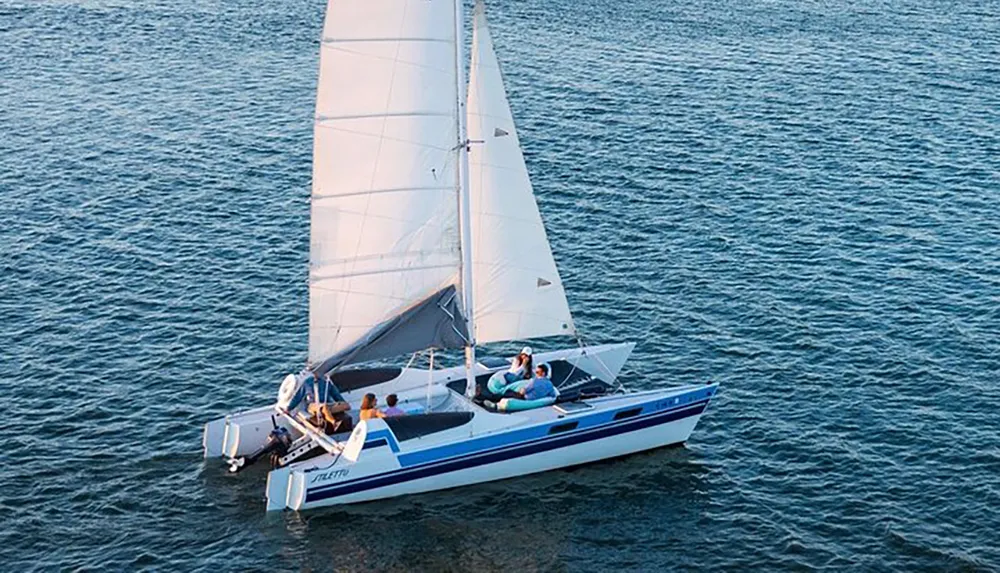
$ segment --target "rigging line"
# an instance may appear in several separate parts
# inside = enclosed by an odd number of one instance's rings
[[[441,249],[405,251],[396,253],[378,253],[367,255],[352,257],[346,257],[315,262],[310,265],[310,270],[314,272],[322,268],[343,265],[354,262],[379,261],[388,261],[405,260],[413,258],[425,258],[435,255],[449,255],[454,253],[454,249],[442,248]]]
[[[371,298],[377,298],[383,301],[391,301],[399,305],[413,302],[413,296],[409,295],[394,295],[362,290],[351,290],[342,288],[319,286],[313,284],[310,288],[326,292],[351,295],[349,294],[355,294]]]
[[[334,466],[340,458],[343,451],[343,447],[334,458],[331,463],[325,466],[318,466],[314,469],[319,470],[323,470],[328,469]],[[311,471],[310,469],[305,471]]]
[[[392,193],[423,192],[439,191],[443,192],[448,191],[453,191],[452,187],[435,187],[411,187],[389,188],[354,192],[338,194],[322,195],[313,195],[312,198],[315,201],[328,200],[335,200],[341,198],[360,196],[362,195]]]
[[[614,374],[611,370],[601,358],[599,353],[591,355],[604,369],[607,374],[611,377],[613,382],[618,380],[618,376]],[[618,381],[620,389],[624,389],[624,385]],[[582,335],[579,335],[580,339],[582,343]]]
[[[367,271],[348,273],[326,276],[319,276],[311,277],[310,286],[332,291],[341,292],[354,292],[349,287],[345,290],[319,286],[314,283],[323,281],[374,275],[380,275],[405,272],[410,271],[427,270],[445,268],[453,268],[455,264],[439,264],[437,265],[427,265],[402,269],[389,269],[373,271]],[[375,294],[371,293],[358,292],[358,294]],[[384,296],[387,298],[394,298],[387,295]]]
[[[403,369],[405,370],[409,369],[412,364],[419,354],[421,354],[421,351],[417,351],[412,354],[409,360],[406,365]]]
[[[322,44],[329,45],[347,43],[365,43],[369,42],[373,43],[388,42],[433,42],[451,44],[451,38],[392,37],[372,38],[333,38],[323,37]]]
[[[417,110],[415,111],[402,111],[383,114],[367,113],[348,115],[316,115],[314,119],[316,122],[341,121],[368,119],[375,119],[387,117],[446,117],[450,118],[450,114],[441,112],[426,110]]]
[[[563,384],[556,388],[561,388],[566,385],[565,382],[569,380],[572,376],[572,375],[578,367],[579,364],[573,363],[573,368],[567,376]],[[583,342],[582,338],[579,334],[575,332],[576,336],[575,337],[577,341],[578,345],[581,350],[583,349]],[[584,357],[582,352],[579,358]],[[574,385],[570,385],[571,388]]]
[[[427,403],[426,408],[428,412],[431,410],[430,404],[431,400],[431,394],[433,378],[434,362],[434,350],[432,347],[430,350],[429,357],[428,380],[426,396]]]
[[[568,382],[578,367],[577,363],[571,363],[573,367],[570,372],[566,377],[563,382],[563,383],[558,386],[557,385],[557,389],[561,388],[566,387]],[[579,335],[576,338],[579,346],[582,350],[582,340]],[[572,384],[567,387],[571,387],[577,384]],[[581,356],[578,358],[582,358],[583,354],[581,352]],[[551,377],[551,371],[550,374]]]
[[[577,364],[573,363],[572,365],[573,367],[568,375],[567,375],[562,384],[561,384],[556,388],[560,388],[564,387],[571,377],[576,370],[577,368]],[[551,371],[549,374],[550,374],[551,377]]]

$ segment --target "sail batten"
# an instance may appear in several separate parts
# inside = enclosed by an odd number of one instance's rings
[[[482,2],[476,2],[468,100],[469,139],[473,142],[470,152],[472,207],[475,337],[481,343],[550,336],[574,334],[575,330],[562,284],[535,199],[488,28]]]
[[[399,271],[391,269],[380,269],[376,270],[347,273],[332,275],[316,274],[313,281],[317,288],[324,288],[320,283],[321,281],[380,274],[395,273]],[[410,267],[404,270],[410,272],[421,272],[436,269],[448,269],[452,268],[452,264],[441,264],[439,265],[428,265],[416,267]],[[401,297],[397,300],[406,300],[405,297]],[[355,292],[350,290],[340,291],[343,292]],[[326,290],[337,290],[330,288],[326,288]]]
[[[402,188],[375,189],[350,193],[342,193],[334,195],[325,195],[313,196],[313,201],[321,201],[325,199],[335,199],[339,197],[366,194],[389,193],[414,193],[434,191],[451,191],[451,188],[435,187],[400,187]]]
[[[378,118],[393,117],[418,117],[422,116],[437,117],[452,117],[452,114],[435,111],[410,111],[412,112],[390,114],[388,113],[373,113],[365,115],[318,116],[317,119],[318,124],[325,124],[352,120]]]

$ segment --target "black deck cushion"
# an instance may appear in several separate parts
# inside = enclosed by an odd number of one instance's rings
[[[424,436],[463,425],[470,422],[473,417],[473,412],[446,412],[440,413],[418,414],[385,418],[384,420],[392,431],[398,441],[403,441]]]
[[[346,370],[334,373],[330,378],[341,392],[347,392],[383,383],[398,377],[401,373],[401,368],[386,367],[388,368],[371,368]]]
[[[467,382],[465,378],[461,378],[447,384],[447,387],[464,396],[467,386]],[[476,384],[482,389],[486,389],[488,381],[492,374],[484,374],[476,377]]]

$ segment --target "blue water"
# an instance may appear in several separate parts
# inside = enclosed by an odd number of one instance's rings
[[[718,379],[724,387],[687,446],[545,475],[340,509],[264,515],[262,470],[232,477],[200,455],[201,424],[231,410],[272,401],[278,379],[305,359],[311,133],[322,0],[4,1],[0,2],[0,387],[7,415],[0,418],[0,561],[4,569],[425,570],[996,570],[1000,568],[1000,2],[996,0],[712,0],[506,0],[491,3],[489,13],[532,178],[577,323],[589,341],[638,341],[623,381],[639,389]]]

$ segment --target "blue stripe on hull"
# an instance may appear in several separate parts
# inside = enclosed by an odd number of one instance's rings
[[[503,447],[521,445],[548,437],[550,427],[542,424],[452,443],[438,447],[410,452],[400,453],[398,460],[402,467],[422,467],[428,463],[441,461],[461,456],[476,454]],[[674,410],[685,408],[702,400],[709,400],[714,392],[714,388],[702,387],[684,394],[667,398],[655,398],[647,403],[607,409],[574,417],[579,422],[578,431],[619,422],[615,417],[624,410],[641,409],[640,415],[649,415],[655,412],[663,412],[665,407]]]
[[[307,492],[305,503],[310,503],[331,498],[388,486],[433,476],[517,458],[614,436],[668,423],[700,414],[707,408],[708,399],[686,407],[637,418],[631,418],[626,421],[567,434],[560,434],[552,438],[522,445],[515,445],[497,450],[468,455],[384,474],[380,476],[372,476],[344,483],[321,487]]]

